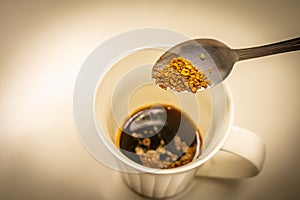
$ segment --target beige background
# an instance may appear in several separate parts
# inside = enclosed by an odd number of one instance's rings
[[[113,35],[129,30],[147,27],[168,28],[193,37],[205,37],[216,38],[235,48],[255,46],[299,36],[300,32],[300,4],[298,0],[274,1],[251,0],[247,1],[124,1],[62,1],[0,0],[0,157],[0,200],[17,199],[143,199],[126,187],[120,180],[119,174],[102,165],[92,158],[82,146],[74,128],[72,112],[72,94],[76,76],[84,60],[94,48]],[[300,141],[300,78],[300,51],[281,55],[272,56],[237,63],[227,82],[231,88],[235,106],[235,123],[255,131],[266,141],[267,149],[266,163],[262,171],[257,177],[242,181],[232,181],[208,179],[196,179],[188,191],[175,199],[260,199],[300,199],[300,163],[299,159]]]

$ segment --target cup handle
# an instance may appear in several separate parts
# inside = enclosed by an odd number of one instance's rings
[[[238,127],[233,127],[229,136],[227,140],[221,149],[215,155],[201,166],[199,168],[196,174],[197,176],[208,177],[220,178],[235,179],[246,178],[254,176],[258,174],[261,170],[264,163],[265,157],[265,143],[259,136],[252,132],[246,129]]]

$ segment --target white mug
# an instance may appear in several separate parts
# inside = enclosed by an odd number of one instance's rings
[[[179,34],[168,30],[152,29],[144,29],[127,33],[116,37],[93,52],[84,65],[78,77],[74,92],[74,112],[76,125],[82,142],[89,152],[105,165],[121,172],[124,182],[132,189],[141,195],[153,198],[163,198],[173,196],[185,190],[195,176],[204,176],[222,178],[244,178],[253,176],[258,174],[263,166],[265,154],[265,145],[260,137],[248,130],[232,126],[234,113],[232,100],[228,86],[221,84],[213,88],[201,92],[196,95],[187,93],[182,94],[163,90],[156,85],[151,78],[151,66],[164,50],[157,48],[158,43],[165,45],[166,38],[156,40],[157,35],[169,36],[175,40],[168,40],[170,46],[179,41],[186,39]],[[189,164],[171,169],[155,169],[143,166],[134,162],[121,153],[115,142],[119,129],[128,115],[139,108],[149,105],[162,103],[174,106],[186,113],[201,130],[204,142],[200,156]],[[126,51],[127,53],[114,52],[112,46],[125,39],[134,36],[135,44],[131,47],[134,51]],[[143,40],[151,41],[156,47],[149,45],[144,46]],[[100,56],[109,53],[105,60]],[[117,57],[114,53],[121,55]],[[144,37],[135,37],[140,35]]]

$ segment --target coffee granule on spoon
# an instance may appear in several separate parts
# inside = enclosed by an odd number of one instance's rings
[[[165,66],[161,69],[153,69],[152,78],[155,78],[155,83],[163,89],[168,89],[174,91],[180,92],[185,91],[196,93],[198,89],[204,88],[206,89],[210,84],[211,86],[211,81],[207,79],[206,73],[201,70],[199,70],[188,60],[184,58],[180,57],[175,57],[170,61],[169,65]]]

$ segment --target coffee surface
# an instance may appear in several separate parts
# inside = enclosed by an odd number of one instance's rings
[[[124,123],[123,127],[119,131],[117,141],[117,143],[122,153],[135,162],[148,167],[155,168],[165,169],[177,167],[190,163],[195,158],[199,156],[201,150],[202,140],[200,132],[188,116],[173,106],[158,104],[160,105],[153,105],[141,108],[128,117]]]

